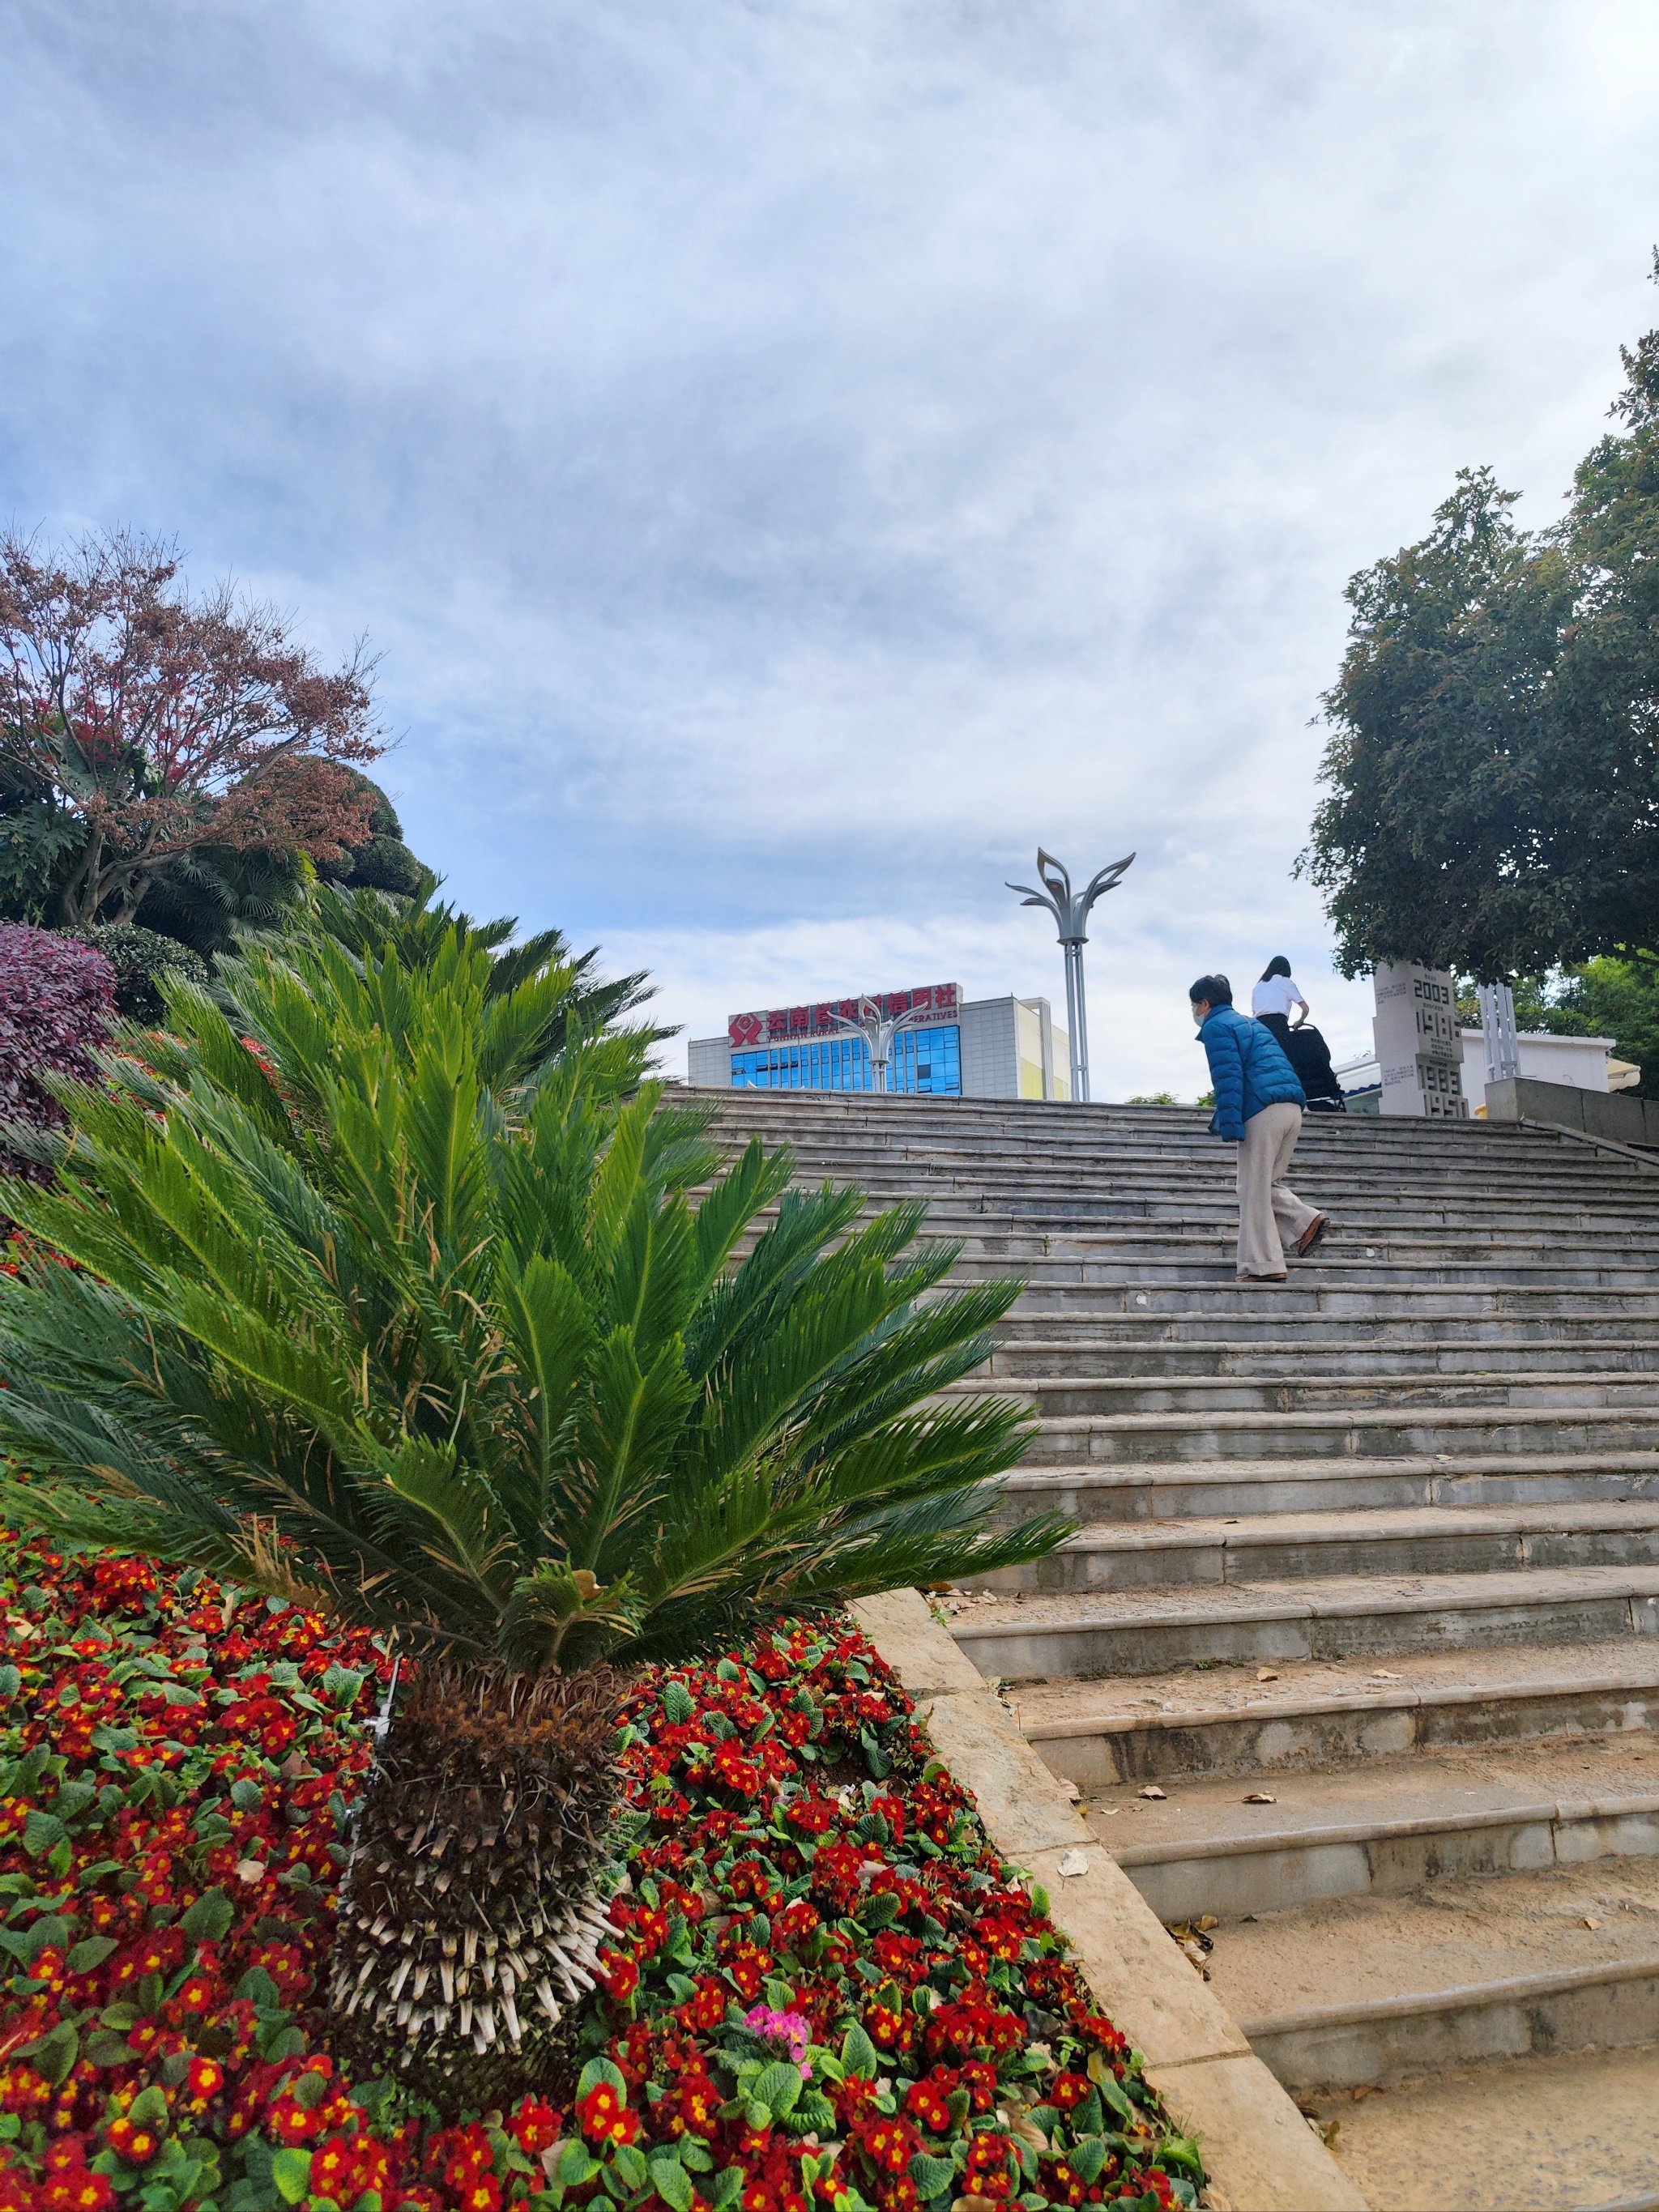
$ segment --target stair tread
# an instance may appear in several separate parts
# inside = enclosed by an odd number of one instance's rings
[[[1351,1509],[1245,1516],[1203,1516],[1091,1525],[1080,1528],[1066,1541],[1065,1550],[1112,1552],[1360,1540],[1426,1535],[1439,1538],[1495,1532],[1546,1533],[1627,1528],[1659,1531],[1659,1500],[1565,1501],[1559,1503]]]
[[[1084,1431],[1092,1434],[1148,1435],[1181,1426],[1237,1432],[1313,1431],[1336,1426],[1372,1430],[1411,1425],[1455,1427],[1534,1426],[1561,1424],[1612,1425],[1626,1421],[1643,1407],[1583,1405],[1565,1407],[1456,1406],[1388,1407],[1297,1410],[1259,1409],[1060,1414],[1038,1418],[1040,1432]]]
[[[1113,1627],[1274,1619],[1331,1618],[1389,1611],[1409,1612],[1566,1603],[1576,1598],[1659,1597],[1659,1564],[1528,1568],[1477,1573],[1350,1575],[1294,1581],[1136,1589],[1121,1593],[1025,1594],[996,1600],[951,1621],[957,1640],[968,1643],[1015,1628],[1024,1634],[1097,1625]]]
[[[1126,1867],[1249,1851],[1304,1850],[1316,1844],[1449,1831],[1512,1820],[1571,1820],[1659,1812],[1659,1747],[1609,1737],[1474,1752],[1453,1747],[1338,1772],[1206,1775],[1167,1778],[1162,1800],[1144,1799],[1134,1784],[1115,1784],[1087,1793],[1082,1809],[1096,1838]],[[1245,1802],[1252,1790],[1272,1796],[1271,1805]]]
[[[1009,1694],[1020,1726],[1031,1741],[1061,1742],[1067,1738],[1133,1730],[1190,1729],[1228,1721],[1295,1717],[1334,1710],[1374,1710],[1478,1702],[1492,1698],[1659,1690],[1659,1639],[1630,1638],[1561,1646],[1542,1644],[1389,1655],[1386,1663],[1355,1658],[1276,1661],[1266,1670],[1253,1662],[1229,1662],[1097,1680],[1059,1677],[1018,1685]]]
[[[1436,1881],[1412,1895],[1362,1895],[1323,1900],[1218,1929],[1208,1962],[1215,1993],[1249,2036],[1272,2032],[1269,2025],[1310,2014],[1327,2018],[1353,2008],[1478,1990],[1522,1978],[1587,1974],[1612,1966],[1650,1964],[1659,1975],[1659,1858],[1628,1857],[1497,1879],[1471,1875]]]
[[[1659,2043],[1631,2049],[1577,2051],[1472,2068],[1438,2069],[1400,2095],[1369,2095],[1358,2104],[1342,2093],[1309,2100],[1304,2107],[1322,2120],[1340,2119],[1340,2157],[1370,2203],[1409,2212],[1559,2212],[1571,2206],[1593,2212],[1659,2212],[1659,2137],[1650,2123],[1659,2106]]]
[[[1237,1458],[1048,1462],[1018,1468],[1003,1480],[1006,1492],[1037,1492],[1087,1487],[1139,1488],[1153,1484],[1327,1480],[1344,1476],[1358,1479],[1444,1473],[1476,1474],[1568,1473],[1589,1469],[1619,1473],[1645,1473],[1659,1468],[1659,1450],[1642,1449],[1626,1451],[1434,1455],[1300,1455],[1262,1459]]]

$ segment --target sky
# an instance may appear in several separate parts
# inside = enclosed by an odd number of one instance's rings
[[[1133,849],[1135,865],[1099,909],[1087,957],[1095,1097],[1203,1088],[1185,986],[1217,966],[1242,983],[1286,952],[1337,1056],[1370,1045],[1370,986],[1336,978],[1318,899],[1291,874],[1316,796],[1319,700],[1341,659],[1348,576],[1422,533],[1460,466],[1490,463],[1534,524],[1549,521],[1620,382],[1618,349],[1659,319],[1648,275],[1659,226],[1659,10],[1642,0],[0,0],[0,518],[55,538],[119,522],[179,540],[201,581],[233,573],[331,658],[368,636],[392,749],[378,767],[415,848],[472,912],[514,914],[658,979],[658,1018],[707,1036],[738,1010],[936,981],[1064,1000],[1053,927],[1008,891],[1046,845],[1082,876]]]

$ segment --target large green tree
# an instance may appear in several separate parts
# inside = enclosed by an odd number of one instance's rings
[[[1415,958],[1490,981],[1659,945],[1659,331],[1622,354],[1627,381],[1612,411],[1617,423],[1579,465],[1569,510],[1559,526],[1530,533],[1516,526],[1511,494],[1486,468],[1462,471],[1427,537],[1352,579],[1350,641],[1337,682],[1323,702],[1331,732],[1321,769],[1325,789],[1299,868],[1321,889],[1337,933],[1338,964],[1351,975],[1387,959]]]
[[[145,1041],[146,1066],[112,1060],[112,1087],[59,1088],[70,1116],[55,1187],[0,1186],[0,1200],[53,1253],[0,1285],[0,1441],[34,1476],[9,1497],[11,1510],[73,1536],[185,1562],[392,1634],[419,1664],[415,1688],[393,1717],[355,1834],[331,1984],[337,2034],[359,2065],[393,2072],[447,2104],[494,2105],[546,2073],[598,1940],[622,1673],[635,1660],[715,1646],[762,1620],[890,1586],[970,1576],[1045,1553],[1065,1531],[1054,1518],[994,1528],[996,1479],[1023,1451],[1029,1417],[1010,1400],[938,1395],[981,1362],[1018,1284],[948,1285],[955,1247],[916,1244],[923,1209],[904,1205],[864,1222],[857,1189],[793,1192],[787,1152],[716,1158],[707,1108],[689,1113],[639,1079],[641,1032],[594,1036],[569,1015],[574,967],[520,948],[500,957],[459,917],[410,917],[365,893],[222,969],[222,1005],[193,986],[170,986],[169,1036]]]

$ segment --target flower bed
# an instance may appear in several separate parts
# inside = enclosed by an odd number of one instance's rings
[[[908,1699],[854,1632],[794,1626],[710,1666],[646,1676],[629,1709],[623,1761],[638,1824],[599,1992],[582,2021],[581,2075],[562,2099],[442,2127],[381,2084],[344,2081],[326,2054],[315,2002],[329,1942],[343,1822],[371,1758],[368,1721],[389,1669],[375,1645],[292,1610],[122,1558],[74,1559],[0,1537],[0,1588],[13,1662],[0,1671],[0,2207],[345,2212],[619,2205],[643,2212],[998,2211],[1002,2206],[1191,2204],[1200,2172],[1192,2148],[1170,2134],[1121,2037],[1097,2012],[1036,1899],[1013,1881],[912,1721]]]

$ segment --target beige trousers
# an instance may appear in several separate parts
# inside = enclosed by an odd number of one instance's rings
[[[1284,1181],[1300,1132],[1303,1109],[1291,1101],[1267,1105],[1245,1122],[1245,1133],[1238,1146],[1237,1178],[1240,1214],[1237,1268],[1240,1275],[1283,1275],[1285,1272],[1285,1255],[1316,1217],[1316,1210],[1298,1199]]]

